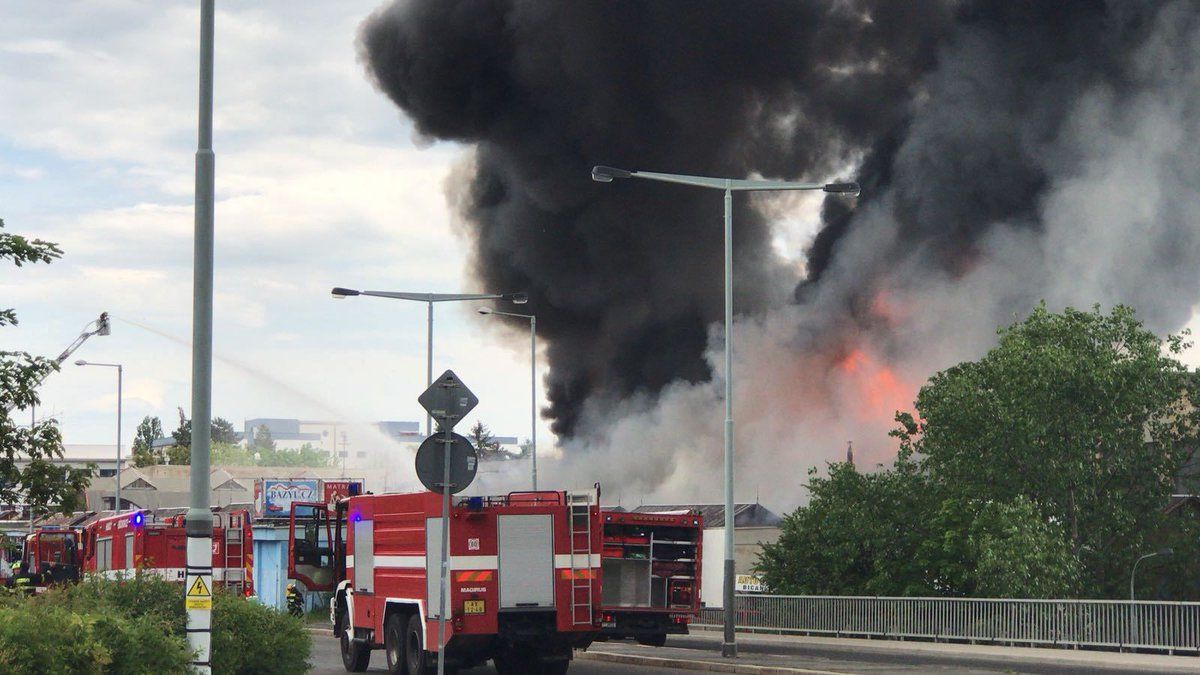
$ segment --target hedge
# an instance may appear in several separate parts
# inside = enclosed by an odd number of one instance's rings
[[[153,576],[138,574],[134,579],[119,581],[93,578],[72,586],[59,587],[33,597],[12,593],[0,596],[0,672],[139,674],[188,672],[192,652],[187,642],[181,586]],[[252,673],[305,673],[312,642],[301,621],[275,610],[220,591],[214,597],[212,669],[216,675]]]

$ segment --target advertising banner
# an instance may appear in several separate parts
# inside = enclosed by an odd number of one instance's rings
[[[323,502],[332,506],[339,499],[345,498],[350,495],[350,486],[356,483],[359,487],[358,494],[362,493],[361,487],[362,485],[361,481],[353,480],[333,481],[327,480],[323,482]]]
[[[286,480],[264,479],[262,483],[262,517],[289,517],[291,504],[295,502],[317,502],[320,498],[317,480],[304,479]]]

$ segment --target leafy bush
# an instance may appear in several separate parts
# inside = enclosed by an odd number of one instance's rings
[[[97,673],[131,675],[188,672],[192,653],[186,637],[182,586],[151,575],[140,574],[129,580],[88,579],[76,585],[54,588],[36,596],[0,592],[0,673]],[[306,673],[312,642],[301,620],[232,594],[218,591],[214,597],[212,645],[212,671],[218,675],[252,673]]]
[[[93,625],[93,635],[107,649],[112,660],[105,673],[133,675],[186,672],[192,659],[192,650],[183,634],[168,632],[163,621],[150,615],[136,616],[124,616],[112,613],[96,615]]]
[[[103,673],[111,662],[110,654],[95,636],[92,629],[94,618],[72,613],[62,608],[32,602],[24,606],[9,605],[0,609],[0,672],[21,673]]]
[[[271,673],[305,673],[309,666],[307,661],[311,651],[311,639],[302,622],[284,613],[257,603],[249,602],[230,593],[218,592],[214,596],[212,647],[212,671],[221,675]]]
[[[39,599],[64,606],[75,611],[83,612],[96,611],[107,614],[117,614],[136,617],[149,617],[165,625],[167,631],[179,635],[185,635],[186,612],[183,606],[181,586],[154,575],[138,571],[131,580],[114,580],[97,577],[90,577],[83,583],[62,587],[50,593],[43,594]]]

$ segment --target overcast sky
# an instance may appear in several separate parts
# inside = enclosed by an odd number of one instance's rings
[[[328,289],[336,285],[370,289],[451,292],[510,290],[475,288],[463,273],[465,243],[455,236],[443,191],[446,175],[470,153],[460,146],[417,144],[408,121],[369,84],[355,54],[356,27],[382,0],[220,0],[217,15],[215,137],[217,176],[213,413],[240,425],[248,417],[363,420],[422,420],[415,398],[425,386],[425,306],[381,299],[331,300]],[[189,409],[194,155],[196,142],[199,3],[191,0],[6,1],[0,28],[0,215],[12,232],[59,242],[66,254],[54,265],[0,269],[1,304],[16,308],[22,325],[0,331],[0,348],[55,356],[102,310],[113,315],[112,336],[92,338],[73,358],[124,363],[126,373],[124,405],[125,443],[144,415],[159,415],[168,431],[176,425],[176,405]],[[434,371],[453,368],[482,400],[475,414],[501,435],[529,436],[528,335],[509,332],[468,305],[442,305],[437,311]],[[115,372],[66,364],[43,388],[43,411],[59,419],[66,443],[111,443],[115,433]]]

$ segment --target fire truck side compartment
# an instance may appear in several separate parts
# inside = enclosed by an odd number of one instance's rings
[[[497,519],[497,535],[499,550],[500,609],[554,608],[554,589],[553,517],[549,515],[499,515]]]

